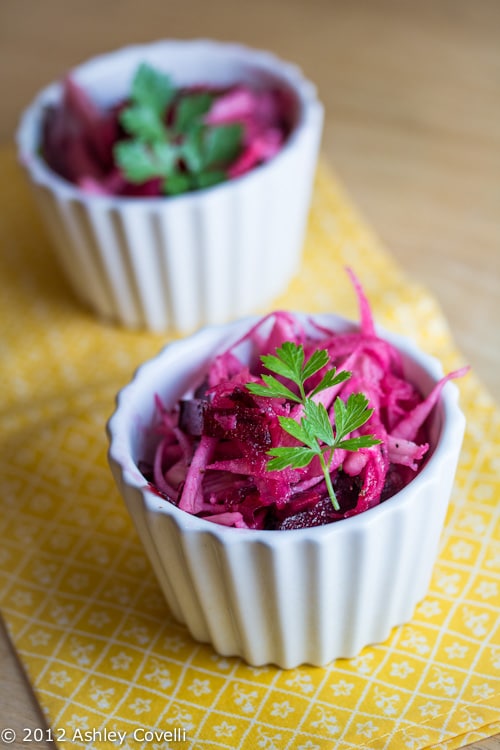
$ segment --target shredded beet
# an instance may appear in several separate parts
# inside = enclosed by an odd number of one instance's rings
[[[58,103],[47,108],[42,125],[41,152],[48,166],[65,179],[77,185],[88,194],[145,197],[157,197],[163,195],[162,180],[156,177],[139,182],[131,182],[117,165],[114,153],[115,144],[128,138],[120,122],[120,115],[127,103],[127,98],[107,110],[99,108],[87,92],[72,77],[68,76],[62,81],[62,97]],[[204,119],[205,125],[214,126],[238,124],[242,127],[242,143],[238,153],[224,169],[226,179],[239,177],[275,156],[283,146],[293,126],[295,104],[285,92],[279,89],[254,90],[250,86],[238,84],[221,90],[206,86],[195,86],[179,90],[178,97],[165,114],[165,124],[170,121],[181,98],[194,92],[206,91],[213,95],[214,101]],[[182,161],[177,165],[181,171],[186,168]]]
[[[388,499],[409,483],[422,467],[430,449],[427,420],[448,380],[462,376],[469,368],[463,368],[442,377],[426,398],[404,377],[401,355],[396,348],[376,334],[369,304],[356,277],[349,271],[359,302],[361,323],[358,331],[338,332],[313,324],[313,334],[307,333],[296,317],[287,312],[275,312],[259,320],[240,340],[214,358],[203,381],[194,393],[187,394],[170,410],[156,396],[157,418],[154,429],[160,434],[150,469],[143,465],[144,475],[162,496],[182,509],[216,523],[239,528],[264,529],[292,529],[327,524],[363,512]],[[295,438],[281,428],[278,417],[300,418],[302,406],[285,398],[267,398],[251,394],[245,386],[248,382],[259,381],[263,371],[260,356],[273,352],[286,341],[303,344],[306,360],[316,349],[326,349],[330,357],[329,365],[352,373],[350,379],[318,393],[314,398],[321,400],[334,424],[334,400],[339,395],[344,401],[353,393],[364,393],[374,411],[367,424],[351,435],[371,433],[381,443],[353,452],[337,449],[330,468],[331,480],[341,509],[336,512],[330,500],[319,461],[316,456],[307,467],[268,471],[269,448],[296,444]],[[237,352],[243,343],[252,350],[251,360],[241,361]],[[321,371],[309,379],[308,387],[312,391],[323,375]]]

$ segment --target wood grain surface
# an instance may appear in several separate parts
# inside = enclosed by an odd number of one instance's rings
[[[169,37],[211,37],[239,41],[271,50],[298,63],[317,85],[326,109],[323,151],[360,210],[405,271],[428,288],[442,306],[457,345],[494,397],[500,401],[500,136],[500,2],[496,0],[251,0],[140,0],[0,0],[0,143],[11,143],[19,114],[39,88],[60,77],[67,69],[93,55],[127,44]],[[0,628],[0,727],[11,726],[19,736],[9,747],[17,750],[31,746],[23,741],[23,729],[46,726],[4,631]],[[469,745],[477,750],[500,750],[500,735]],[[45,742],[30,747],[50,747]]]

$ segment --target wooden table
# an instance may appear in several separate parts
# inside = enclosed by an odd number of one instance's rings
[[[235,0],[77,0],[2,0],[0,7],[0,143],[10,142],[20,112],[38,89],[87,57],[125,44],[165,37],[212,37],[235,40],[270,49],[298,63],[317,84],[326,109],[323,150],[360,209],[406,272],[429,288],[443,308],[458,346],[495,398],[500,401],[500,233],[500,2],[493,0],[255,0],[246,3]],[[44,726],[41,716],[4,633],[0,629],[0,725],[8,723],[19,732],[25,727]],[[478,750],[500,750],[500,736],[470,745]],[[18,740],[9,747],[17,749],[27,746]]]

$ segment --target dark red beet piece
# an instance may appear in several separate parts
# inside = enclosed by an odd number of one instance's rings
[[[179,420],[179,428],[187,434],[198,437],[202,435],[205,421],[205,413],[209,405],[207,399],[194,398],[192,399],[184,399],[179,402],[180,407]]]

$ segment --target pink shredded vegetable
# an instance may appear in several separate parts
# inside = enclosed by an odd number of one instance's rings
[[[325,524],[358,514],[386,500],[407,485],[421,468],[430,448],[426,421],[447,381],[465,374],[467,367],[451,373],[440,380],[425,399],[404,376],[401,355],[396,348],[376,335],[369,304],[356,277],[349,271],[359,301],[361,324],[357,331],[338,332],[313,324],[314,334],[308,334],[297,318],[287,312],[275,312],[261,319],[239,341],[213,359],[204,381],[194,394],[188,394],[172,409],[168,409],[157,399],[157,420],[154,428],[160,435],[153,461],[140,466],[146,477],[161,495],[181,509],[216,523],[239,528],[266,529],[294,529]],[[285,340],[304,345],[306,360],[316,349],[326,349],[330,356],[329,369],[333,364],[338,371],[348,370],[353,374],[350,379],[317,394],[334,422],[334,400],[339,395],[345,402],[351,393],[364,393],[374,411],[370,419],[356,434],[372,434],[382,442],[354,453],[337,448],[331,468],[331,478],[341,511],[335,511],[329,497],[320,465],[317,457],[305,468],[270,471],[266,468],[270,447],[295,444],[296,440],[282,429],[278,420],[280,416],[300,417],[301,406],[288,400],[255,396],[246,389],[247,382],[259,380],[262,373],[261,355],[274,352]],[[253,356],[250,366],[238,358],[238,348],[243,341],[252,344]],[[323,375],[321,371],[307,381],[308,389],[313,390]]]
[[[114,161],[113,148],[117,142],[126,138],[118,119],[127,99],[108,109],[99,108],[84,89],[68,76],[62,83],[63,90],[61,102],[46,109],[42,128],[41,151],[45,160],[51,169],[86,192],[96,195],[109,195],[155,197],[162,196],[162,179],[149,179],[139,184],[129,182]],[[292,126],[294,103],[286,92],[280,89],[255,90],[245,85],[239,84],[222,90],[215,90],[209,87],[198,86],[180,90],[179,97],[194,91],[206,91],[214,94],[214,101],[204,120],[207,125],[215,126],[237,123],[243,127],[243,142],[239,153],[227,169],[227,179],[238,177],[266,162],[278,153],[287,139]],[[170,110],[166,113],[165,121],[172,117]]]

